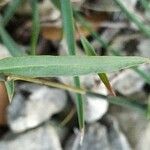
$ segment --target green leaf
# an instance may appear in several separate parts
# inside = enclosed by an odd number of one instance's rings
[[[147,119],[150,119],[150,95],[148,98],[147,111],[146,115],[147,113]]]
[[[147,105],[140,103],[139,102],[139,101],[133,99],[129,99],[125,97],[115,96],[116,97],[112,96],[108,96],[102,95],[98,93],[90,92],[92,91],[88,91],[87,90],[86,95],[94,96],[92,97],[98,97],[104,99],[110,103],[115,105],[122,106],[128,108],[129,108],[138,112],[145,116],[147,115]]]
[[[67,43],[69,55],[75,55],[76,53],[75,48],[75,44],[74,29],[74,25],[73,14],[71,5],[70,0],[64,0],[60,2],[62,3],[61,4],[62,18],[63,20],[64,34],[67,41]]]
[[[87,55],[92,56],[96,56],[96,53],[93,46],[92,46],[86,38],[82,37],[81,38],[81,42],[85,51]],[[106,87],[110,93],[111,95],[115,96],[115,92],[113,90],[108,78],[106,74],[107,73],[98,73],[98,75]]]
[[[36,49],[39,35],[40,31],[40,24],[39,11],[38,4],[38,0],[33,0],[31,1],[32,13],[32,28],[31,43],[31,54],[34,55],[36,54]]]
[[[14,91],[14,81],[12,80],[10,81],[5,81],[5,85],[7,90],[9,101],[11,102],[13,97]]]
[[[129,11],[127,7],[125,7],[125,6],[122,2],[122,0],[114,0],[118,6],[119,6],[123,13],[124,12],[128,18],[129,19],[133,22],[135,23],[133,24],[136,24],[139,29],[140,31],[141,29],[141,33],[142,32],[148,37],[150,37],[150,28],[146,26],[145,25],[136,15]]]
[[[62,15],[63,21],[63,25],[65,37],[67,41],[67,43],[69,55],[75,55],[76,53],[75,47],[76,43],[74,33],[75,35],[74,22],[73,13],[71,4],[70,0],[65,0],[61,1],[63,0],[60,1],[61,5]],[[76,97],[76,104],[78,116],[79,123],[79,127],[81,132],[81,141],[82,141],[84,133],[84,106],[83,108],[84,102],[82,96],[83,95],[77,94]],[[77,76],[75,77],[74,78],[74,82],[75,86],[80,87],[80,80],[78,76]]]
[[[130,57],[109,56],[26,56],[22,57],[11,57],[5,58],[0,60],[0,73],[6,75],[18,75],[22,76],[39,77],[61,76],[74,76],[87,74],[94,73],[112,72],[115,71],[122,69],[131,67],[136,66],[140,64],[146,63],[150,63],[150,59],[148,58],[138,57],[134,57],[128,56]]]
[[[148,117],[149,113],[149,110],[148,110],[150,107],[146,104],[140,103],[141,100],[139,100],[129,99],[125,97],[115,96],[108,96],[93,92],[86,89],[83,89],[75,87],[72,86],[59,83],[53,82],[52,81],[40,78],[21,77],[17,76],[9,76],[9,80],[17,80],[26,81],[42,85],[51,86],[49,87],[59,88],[65,90],[69,90],[67,91],[78,93],[76,94],[89,95],[95,97],[104,99],[110,103],[120,106],[127,107],[134,110],[139,112]]]
[[[81,37],[81,42],[85,51],[86,54],[90,56],[96,56],[97,55],[94,48],[85,37]]]
[[[9,51],[12,56],[22,56],[23,54],[23,53],[19,48],[18,46],[7,32],[4,28],[0,22],[0,37],[5,46],[7,47]]]
[[[76,96],[76,104],[78,116],[79,127],[81,131],[81,133],[84,133],[85,124],[84,123],[84,96],[80,94],[77,93]],[[74,83],[76,88],[80,88],[80,81],[79,77],[74,77]]]
[[[132,68],[135,72],[139,74],[145,81],[146,83],[150,84],[150,77],[149,73],[146,73],[142,70],[138,68]]]

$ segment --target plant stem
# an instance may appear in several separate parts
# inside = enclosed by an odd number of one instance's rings
[[[13,81],[17,80],[26,81],[34,83],[48,86],[61,89],[66,90],[71,92],[75,92],[75,93],[89,96],[98,97],[106,100],[110,103],[121,106],[131,108],[129,109],[133,109],[145,115],[146,115],[147,109],[146,105],[141,104],[139,103],[135,100],[131,100],[124,97],[120,97],[116,96],[117,97],[111,96],[107,96],[97,93],[84,89],[79,88],[68,85],[63,84],[59,83],[56,83],[45,79],[37,78],[24,77],[12,75],[10,76],[8,76],[7,79],[8,81],[15,80]]]
[[[49,86],[65,90],[72,92],[74,92],[80,94],[85,94],[86,92],[86,90],[82,89],[67,85],[59,83],[56,83],[45,79],[33,78],[26,77],[16,76],[10,75],[12,76],[8,76],[7,79],[8,80],[17,80],[26,81],[38,84]]]
[[[144,24],[139,18],[129,11],[128,12],[128,8],[125,7],[121,0],[114,0],[116,3],[120,8],[126,15],[130,20],[136,24],[139,29],[140,30],[148,37],[150,37],[150,28],[144,25]]]
[[[64,33],[66,38],[68,49],[69,55],[76,55],[75,44],[76,46],[75,36],[73,35],[75,35],[73,12],[70,0],[64,0],[62,1],[62,0],[60,1],[61,5],[62,15],[63,21]],[[83,98],[81,94],[76,94],[76,104],[78,116],[79,126],[81,134],[82,135],[85,135],[84,134],[84,102]],[[80,80],[78,76],[77,76],[75,77],[74,78],[74,83],[76,87],[80,88]],[[83,138],[83,136],[81,138],[81,142]]]
[[[29,52],[33,55],[37,54],[36,53],[36,50],[38,39],[39,34],[40,30],[40,24],[39,11],[38,4],[38,0],[33,0],[31,1],[32,11],[32,29],[31,44],[31,52]]]

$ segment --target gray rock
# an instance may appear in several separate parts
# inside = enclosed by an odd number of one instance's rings
[[[83,6],[84,8],[89,9],[96,11],[99,11],[106,12],[104,11],[109,12],[113,12],[120,11],[120,10],[116,4],[113,0],[98,0],[94,1],[94,2],[90,0],[86,0],[86,1]],[[124,1],[121,2],[125,5],[125,7],[131,8],[129,9],[133,8],[132,9],[134,8],[137,1],[138,0],[126,0]]]
[[[90,89],[97,88],[98,85],[99,87],[100,81],[100,80],[98,76],[94,75],[84,75],[80,77],[80,79],[81,85],[85,88]],[[71,85],[73,82],[73,78],[71,77],[65,77],[61,76],[57,78],[62,82],[62,83]]]
[[[54,128],[50,125],[44,125],[40,127],[31,131],[26,132],[21,134],[8,133],[0,142],[0,149],[3,150],[62,150],[60,142],[57,134]]]
[[[94,97],[88,96],[86,97],[85,110],[85,121],[88,123],[92,123],[102,118],[103,115],[107,112],[109,104],[108,103],[106,100],[106,99]],[[95,92],[102,94],[107,95],[107,91],[106,87],[102,84],[100,85],[98,85],[100,86],[96,88]]]
[[[61,90],[56,89],[52,89],[45,86],[37,86],[33,84],[25,84],[21,87],[19,88],[23,89],[21,90],[26,89],[27,92],[31,92],[31,94],[26,98],[24,97],[18,92],[13,99],[12,103],[11,104],[8,108],[8,122],[11,129],[15,132],[21,132],[26,130],[37,126],[43,122],[47,120],[54,114],[58,113],[63,110],[67,102],[67,96],[65,92]]]
[[[116,90],[122,94],[126,96],[128,96],[136,93],[141,91],[143,87],[143,86],[145,83],[143,79],[134,71],[130,69],[127,69],[122,72],[117,75],[119,76],[117,76],[113,79],[112,84],[115,90]]]
[[[144,56],[145,57],[149,57],[150,55],[149,46],[150,48],[150,40],[148,39],[142,39],[144,40],[140,40],[140,42],[138,46],[138,50],[140,51],[140,55]]]
[[[146,150],[150,149],[150,143],[149,145],[150,138],[149,140],[150,125],[149,120],[146,119],[146,117],[140,114],[139,113],[129,109],[125,108],[120,108],[116,106],[111,106],[110,110],[110,114],[114,116],[116,116],[115,117],[119,123],[121,129],[124,133],[128,139],[130,144],[131,144],[132,148],[136,150]],[[146,148],[147,147],[149,148]]]
[[[65,150],[130,150],[130,147],[127,141],[127,140],[124,135],[118,128],[115,123],[110,124],[109,128],[105,126],[98,123],[97,123],[90,125],[87,129],[85,133],[85,137],[84,137],[82,145],[80,145],[79,140],[78,134],[76,137],[75,135],[70,138],[65,148]],[[113,122],[115,122],[114,119]]]
[[[85,120],[87,123],[91,123],[96,121],[100,119],[101,119],[102,116],[107,112],[109,104],[105,99],[99,98],[88,96],[86,96],[85,103]],[[81,81],[81,85],[86,89],[88,89],[95,92],[105,95],[109,94],[108,93],[106,88],[100,81],[99,77],[96,75],[83,75],[85,76],[81,76],[80,81]],[[71,84],[73,79],[72,78],[64,77],[59,77],[59,80],[64,83],[67,84]],[[72,97],[74,98],[75,97],[72,93]]]
[[[0,59],[7,57],[10,57],[11,56],[8,50],[4,45],[0,44]]]
[[[150,130],[150,122],[148,125],[147,123],[147,127],[142,131],[144,132],[141,132],[141,137],[139,139],[139,141],[138,141],[135,149],[138,150],[150,150],[150,134],[149,136]]]

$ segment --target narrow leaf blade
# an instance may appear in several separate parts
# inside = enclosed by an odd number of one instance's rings
[[[81,41],[85,51],[87,55],[92,56],[96,56],[96,53],[93,46],[92,46],[86,38],[82,37],[81,36]],[[104,84],[111,95],[115,96],[115,93],[112,87],[106,74],[107,73],[98,73],[98,75]]]
[[[12,80],[10,81],[5,81],[5,85],[7,90],[9,101],[11,102],[13,97],[14,91],[14,81]]]
[[[94,49],[94,48],[85,37],[81,37],[81,42],[85,51],[86,55],[92,56],[96,56],[97,55]]]
[[[63,26],[65,35],[67,42],[68,49],[69,55],[76,55],[76,48],[75,50],[76,43],[74,33],[75,35],[74,23],[73,12],[70,0],[62,0],[64,1],[60,1],[61,5],[62,14],[63,22]],[[77,97],[76,100],[77,103],[76,103],[78,115],[79,124],[81,135],[83,135],[84,135],[84,110],[83,105],[84,101],[83,100],[82,95],[78,94],[75,96]],[[74,78],[74,84],[78,87],[80,87],[80,80],[78,76],[77,76],[75,77]],[[81,142],[83,138],[83,137],[84,136],[81,136]]]
[[[83,75],[93,73],[113,72],[118,70],[127,68],[139,65],[140,64],[146,63],[150,63],[150,59],[141,57],[131,57],[107,56],[26,56],[22,57],[10,57],[0,60],[0,73],[2,74],[9,75],[13,74],[14,75],[26,76],[35,77],[40,77],[61,76],[72,76]]]
[[[40,24],[39,11],[38,4],[38,0],[33,0],[31,1],[32,13],[32,28],[31,43],[31,54],[34,55],[36,54],[36,49],[39,35],[40,31]]]

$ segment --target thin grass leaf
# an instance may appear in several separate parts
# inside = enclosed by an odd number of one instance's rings
[[[103,48],[108,49],[109,45],[108,43],[101,38],[101,36],[99,36],[99,34],[93,30],[92,24],[79,14],[78,12],[74,11],[75,18],[80,22],[80,24],[86,28],[97,41],[99,41],[99,42],[102,46]]]
[[[86,90],[86,89],[77,88],[69,85],[67,85],[60,83],[53,82],[45,79],[37,78],[24,77],[23,75],[23,77],[17,76],[9,76],[8,78],[12,80],[17,80],[26,81],[38,84],[44,85],[61,89],[66,90],[80,94],[87,95],[104,99],[108,101],[108,102],[116,105],[130,108],[130,109],[138,111],[138,112],[143,114],[144,115],[148,115],[147,107],[149,107],[145,104],[142,104],[138,102],[141,100],[128,99],[127,98],[118,96],[114,97],[110,96],[106,96],[101,94]]]
[[[150,28],[145,26],[145,24],[137,18],[137,16],[132,13],[127,9],[129,8],[126,8],[126,5],[125,7],[121,0],[114,0],[116,3],[120,8],[126,15],[128,18],[129,19],[133,22],[134,22],[141,32],[142,32],[148,37],[150,37]]]
[[[7,47],[9,51],[12,56],[22,56],[23,54],[23,53],[19,48],[19,47],[7,32],[4,28],[2,24],[0,22],[0,37],[5,46]]]
[[[97,97],[105,99],[110,103],[113,104],[120,106],[126,107],[131,109],[137,111],[143,115],[146,116],[147,112],[147,106],[144,104],[142,104],[135,100],[126,98],[125,97],[115,96],[116,97],[112,96],[107,96],[96,93],[89,91],[87,91],[86,94],[94,97]]]
[[[144,78],[142,79],[144,79],[146,83],[150,84],[150,75],[149,74],[144,72],[145,71],[138,69],[140,68],[131,68],[142,77]]]
[[[94,48],[85,37],[82,36],[81,38],[81,42],[86,54],[87,55],[92,56],[96,56],[97,55],[94,49]]]
[[[32,13],[32,28],[31,43],[31,52],[29,52],[33,55],[37,54],[36,53],[36,49],[39,35],[40,31],[40,24],[39,11],[38,4],[38,0],[33,0],[31,1]]]
[[[106,49],[112,53],[112,55],[117,56],[121,56],[121,54],[119,52],[122,50],[118,50],[111,48],[113,47],[110,47],[108,43],[101,38],[101,37],[97,32],[93,31],[92,26],[91,24],[80,15],[76,12],[74,12],[76,17],[80,22],[87,30],[91,32],[92,36],[102,45],[102,47]],[[141,76],[145,81],[145,82],[149,83],[150,79],[149,75],[147,75],[144,71],[134,68],[132,69]]]
[[[150,84],[150,77],[148,73],[146,73],[142,70],[136,67],[132,67],[131,69],[136,72],[139,76],[143,78],[146,83]],[[111,53],[115,56],[121,56],[121,53],[118,51],[111,50]]]
[[[5,84],[8,96],[10,102],[11,102],[14,94],[14,81],[12,80],[10,81],[5,81]]]
[[[81,42],[85,51],[87,55],[92,56],[96,56],[97,55],[94,49],[94,48],[89,42],[86,38],[82,37],[81,38]],[[115,96],[115,92],[113,90],[108,78],[106,74],[107,73],[98,73],[98,77],[99,76],[101,80],[104,84],[111,95]]]
[[[79,94],[76,94],[76,100],[77,98],[76,103],[78,117],[79,127],[81,131],[81,133],[84,133],[85,124],[84,123],[84,99],[83,95]],[[77,77],[74,77],[74,83],[76,88],[80,88],[80,81],[79,77],[75,76]]]
[[[150,119],[150,95],[148,98],[147,111],[147,119]]]
[[[65,37],[67,41],[67,43],[69,55],[74,55],[76,54],[75,45],[76,45],[75,38],[74,33],[75,35],[74,28],[74,24],[73,13],[71,4],[70,0],[62,0],[64,1],[60,1],[61,5],[62,15],[63,21],[63,25]],[[81,135],[84,135],[84,104],[83,104],[84,102],[82,96],[83,95],[77,94],[76,104],[77,108],[78,118],[79,122],[79,126],[81,133]],[[77,77],[74,77],[74,84],[78,87],[80,87],[80,81],[79,77],[75,76]],[[84,137],[81,137],[81,142],[83,138]]]
[[[5,58],[0,60],[0,74],[9,75],[16,75],[34,77],[40,77],[61,76],[76,76],[88,74],[93,73],[100,73],[107,72],[105,73],[113,72],[118,70],[135,66],[145,63],[150,63],[150,59],[148,58],[138,57],[134,57],[128,56],[130,57],[126,57],[120,56],[122,57],[116,56],[25,56],[23,57],[11,57]]]
[[[74,32],[75,28],[74,30],[74,25],[73,14],[71,5],[70,0],[63,0],[62,2],[61,0],[61,5],[62,17],[63,21],[64,35],[67,41],[67,43],[69,55],[74,55],[76,54],[75,47],[75,39]]]
[[[10,2],[6,8],[4,12],[3,19],[3,24],[4,26],[7,25],[7,24],[9,21],[13,16],[16,10],[21,4],[22,0],[14,0]]]

